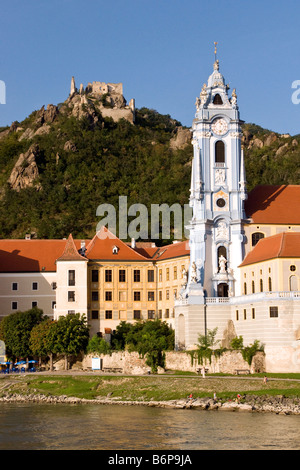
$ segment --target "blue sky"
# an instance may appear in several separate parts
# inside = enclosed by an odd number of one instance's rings
[[[10,125],[14,120],[21,121],[34,110],[50,103],[56,104],[65,100],[69,93],[71,77],[75,77],[77,86],[93,81],[122,82],[124,95],[128,103],[134,97],[138,108],[145,106],[154,109],[163,114],[169,114],[186,126],[191,126],[195,111],[195,101],[212,70],[214,59],[214,41],[218,41],[218,54],[220,69],[231,89],[236,88],[241,118],[247,122],[253,122],[276,132],[294,135],[300,133],[300,106],[292,103],[292,82],[300,79],[300,36],[299,31],[300,3],[296,0],[268,0],[248,2],[244,0],[217,0],[213,2],[198,0],[87,0],[11,0],[0,5],[0,79],[6,83],[6,104],[0,104],[0,126]]]

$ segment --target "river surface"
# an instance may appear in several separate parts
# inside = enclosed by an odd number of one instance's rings
[[[7,450],[175,450],[300,450],[300,416],[294,415],[285,416],[268,413],[165,409],[140,406],[102,405],[84,404],[77,405],[63,404],[27,404],[0,403],[0,450]]]

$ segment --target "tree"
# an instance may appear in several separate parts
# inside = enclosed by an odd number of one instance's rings
[[[111,347],[109,343],[102,338],[97,335],[94,335],[89,341],[87,347],[87,353],[97,353],[102,354],[100,353],[106,354],[110,352],[112,348]]]
[[[218,328],[216,326],[216,328],[212,330],[208,330],[206,335],[203,335],[199,334],[198,337],[197,353],[198,357],[198,362],[202,364],[203,362],[203,358],[208,359],[211,363],[211,357],[215,355],[215,346],[217,346],[220,341],[215,339],[217,332]]]
[[[137,351],[142,357],[146,356],[146,364],[150,366],[153,372],[157,372],[157,367],[165,367],[165,352],[163,351],[174,349],[174,330],[171,329],[166,322],[159,320],[153,321],[149,320],[142,322],[136,322],[129,331],[126,336],[126,343],[130,351]]]
[[[221,341],[219,340],[216,341],[215,338],[216,337],[218,328],[216,326],[216,328],[212,330],[208,330],[206,335],[203,335],[199,334],[198,337],[198,348],[212,348],[212,349]]]
[[[33,354],[30,346],[30,335],[33,327],[42,322],[44,318],[42,310],[36,307],[27,311],[14,313],[4,317],[0,324],[0,339],[5,342],[7,356],[11,359],[22,358],[29,358],[27,357]]]
[[[123,350],[125,349],[126,341],[127,334],[129,333],[133,326],[131,323],[127,323],[126,321],[121,321],[116,328],[116,329],[111,338],[111,344],[113,349],[118,350]]]
[[[53,352],[55,345],[56,326],[56,322],[46,317],[46,319],[32,328],[30,336],[30,347],[33,354],[40,357],[50,357],[50,370],[53,370]]]
[[[53,352],[60,354],[60,353],[65,355],[65,368],[68,369],[68,355],[76,355],[85,350],[89,341],[89,328],[85,317],[78,314],[69,314],[66,316],[61,316],[57,321],[55,331],[55,342],[53,348]]]

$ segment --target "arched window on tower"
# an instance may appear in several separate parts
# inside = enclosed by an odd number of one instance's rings
[[[213,102],[214,105],[223,105],[223,102],[221,97],[220,94],[217,93],[214,97]]]
[[[219,140],[215,144],[215,163],[225,163],[225,147],[224,142]]]
[[[252,245],[253,247],[257,244],[260,239],[264,238],[264,234],[260,232],[256,232],[252,234]]]

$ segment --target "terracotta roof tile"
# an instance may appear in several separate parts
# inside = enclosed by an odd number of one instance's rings
[[[246,266],[252,264],[268,260],[278,258],[300,258],[300,232],[283,232],[276,235],[261,239],[259,241],[252,250],[245,258],[240,267]]]
[[[251,218],[253,223],[262,224],[280,224],[295,225],[300,224],[300,185],[277,186],[269,185],[255,187],[248,195],[248,198],[245,202],[245,211],[248,218]]]
[[[189,243],[188,239],[187,241],[178,242],[162,247],[160,247],[156,254],[155,254],[153,258],[155,261],[160,260],[164,260],[177,257],[186,256],[190,254]]]
[[[64,250],[62,254],[57,260],[58,261],[78,261],[87,261],[87,259],[78,252],[78,248],[76,246],[73,238],[71,234],[70,234],[64,248]]]
[[[87,259],[100,260],[107,260],[140,261],[146,261],[148,258],[142,255],[122,241],[118,238],[105,227],[103,226],[97,233],[87,246],[86,255]],[[113,252],[114,247],[116,247],[116,251]]]

